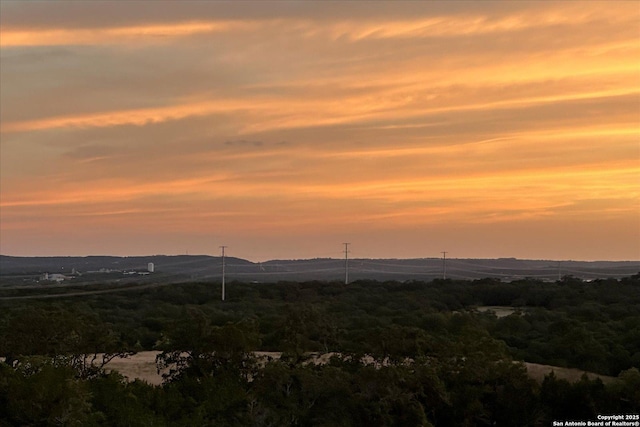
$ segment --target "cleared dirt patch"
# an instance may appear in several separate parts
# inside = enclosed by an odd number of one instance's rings
[[[617,378],[584,371],[578,369],[564,368],[555,366],[538,364],[525,362],[528,374],[531,378],[541,383],[544,379],[545,376],[553,372],[558,379],[564,379],[570,382],[578,382],[585,373],[589,379],[592,380],[596,378],[600,378],[604,384],[609,384],[617,380]]]
[[[500,318],[508,316],[516,312],[516,308],[508,306],[480,306],[475,309],[479,312],[491,312],[495,313],[496,317]]]
[[[157,351],[143,351],[135,354],[126,358],[115,358],[106,365],[106,371],[116,371],[131,381],[138,379],[145,381],[153,385],[160,385],[162,382],[162,372],[158,372],[156,365],[156,356],[161,353]]]
[[[155,361],[157,355],[161,353],[157,351],[144,351],[128,357],[129,358],[114,358],[106,367],[108,371],[116,371],[131,381],[139,379],[153,385],[158,385],[162,384],[162,372],[158,372]],[[580,380],[582,375],[586,373],[589,379],[599,378],[606,384],[616,381],[615,377],[606,376],[587,372],[581,370],[524,362],[530,377],[538,382],[542,382],[545,376],[554,371],[557,378],[566,380],[570,382],[576,382]],[[275,352],[257,352],[256,355],[266,360],[279,358],[281,353]],[[331,353],[323,355],[317,355],[317,363],[327,363],[328,359],[335,353]]]

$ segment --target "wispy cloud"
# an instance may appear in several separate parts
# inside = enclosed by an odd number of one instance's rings
[[[0,47],[56,46],[63,45],[104,45],[158,42],[162,43],[170,39],[181,38],[196,35],[203,35],[221,32],[225,32],[250,27],[251,22],[213,21],[193,21],[168,24],[158,24],[103,28],[77,28],[73,29],[57,28],[23,29],[3,29],[0,41]]]

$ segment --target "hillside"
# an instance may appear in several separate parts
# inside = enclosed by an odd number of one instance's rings
[[[461,279],[472,279],[492,277],[508,281],[529,277],[544,280],[556,280],[560,277],[567,275],[586,280],[601,278],[620,278],[640,272],[640,261],[571,261],[525,260],[511,258],[491,259],[447,259],[444,273],[442,259],[434,258],[408,259],[356,259],[349,259],[349,280],[369,279],[382,280],[430,280],[446,274],[446,278]],[[154,263],[155,270],[154,277],[166,280],[209,280],[222,278],[222,258],[203,255],[191,255],[169,256],[159,255],[135,257],[96,256],[80,257],[17,257],[0,255],[0,277],[5,282],[11,278],[34,279],[45,273],[57,273],[69,275],[73,272],[80,273],[84,279],[90,279],[92,275],[100,275],[101,280],[120,278],[125,271],[146,271],[148,263]],[[341,259],[273,260],[258,263],[235,257],[225,257],[226,279],[263,282],[313,280],[342,280],[345,276],[345,261]]]

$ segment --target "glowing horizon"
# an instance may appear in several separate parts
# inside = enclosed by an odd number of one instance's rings
[[[229,3],[78,2],[34,3],[1,2],[0,55],[2,60],[0,110],[0,253],[7,255],[130,255],[196,253],[215,254],[219,245],[230,245],[233,255],[255,260],[339,256],[342,241],[351,241],[355,257],[413,258],[436,257],[444,247],[455,257],[605,260],[640,260],[640,10],[630,2],[540,2],[536,3],[474,2],[389,2],[321,4],[251,3],[250,11]]]

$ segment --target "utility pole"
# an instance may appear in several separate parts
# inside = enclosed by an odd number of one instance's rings
[[[447,279],[446,278],[446,254],[449,252],[445,251],[440,252],[443,254],[443,265],[442,269],[443,273],[443,280]]]
[[[562,277],[561,276],[561,268],[560,261],[558,261],[557,264],[558,282],[560,282]]]
[[[349,273],[348,266],[348,255],[349,251],[348,246],[349,248],[350,243],[344,243],[345,249],[344,248],[345,260],[345,285],[348,284],[349,277],[348,274]]]
[[[225,248],[228,246],[220,246],[220,247],[222,251],[222,289],[221,300],[225,302]]]

